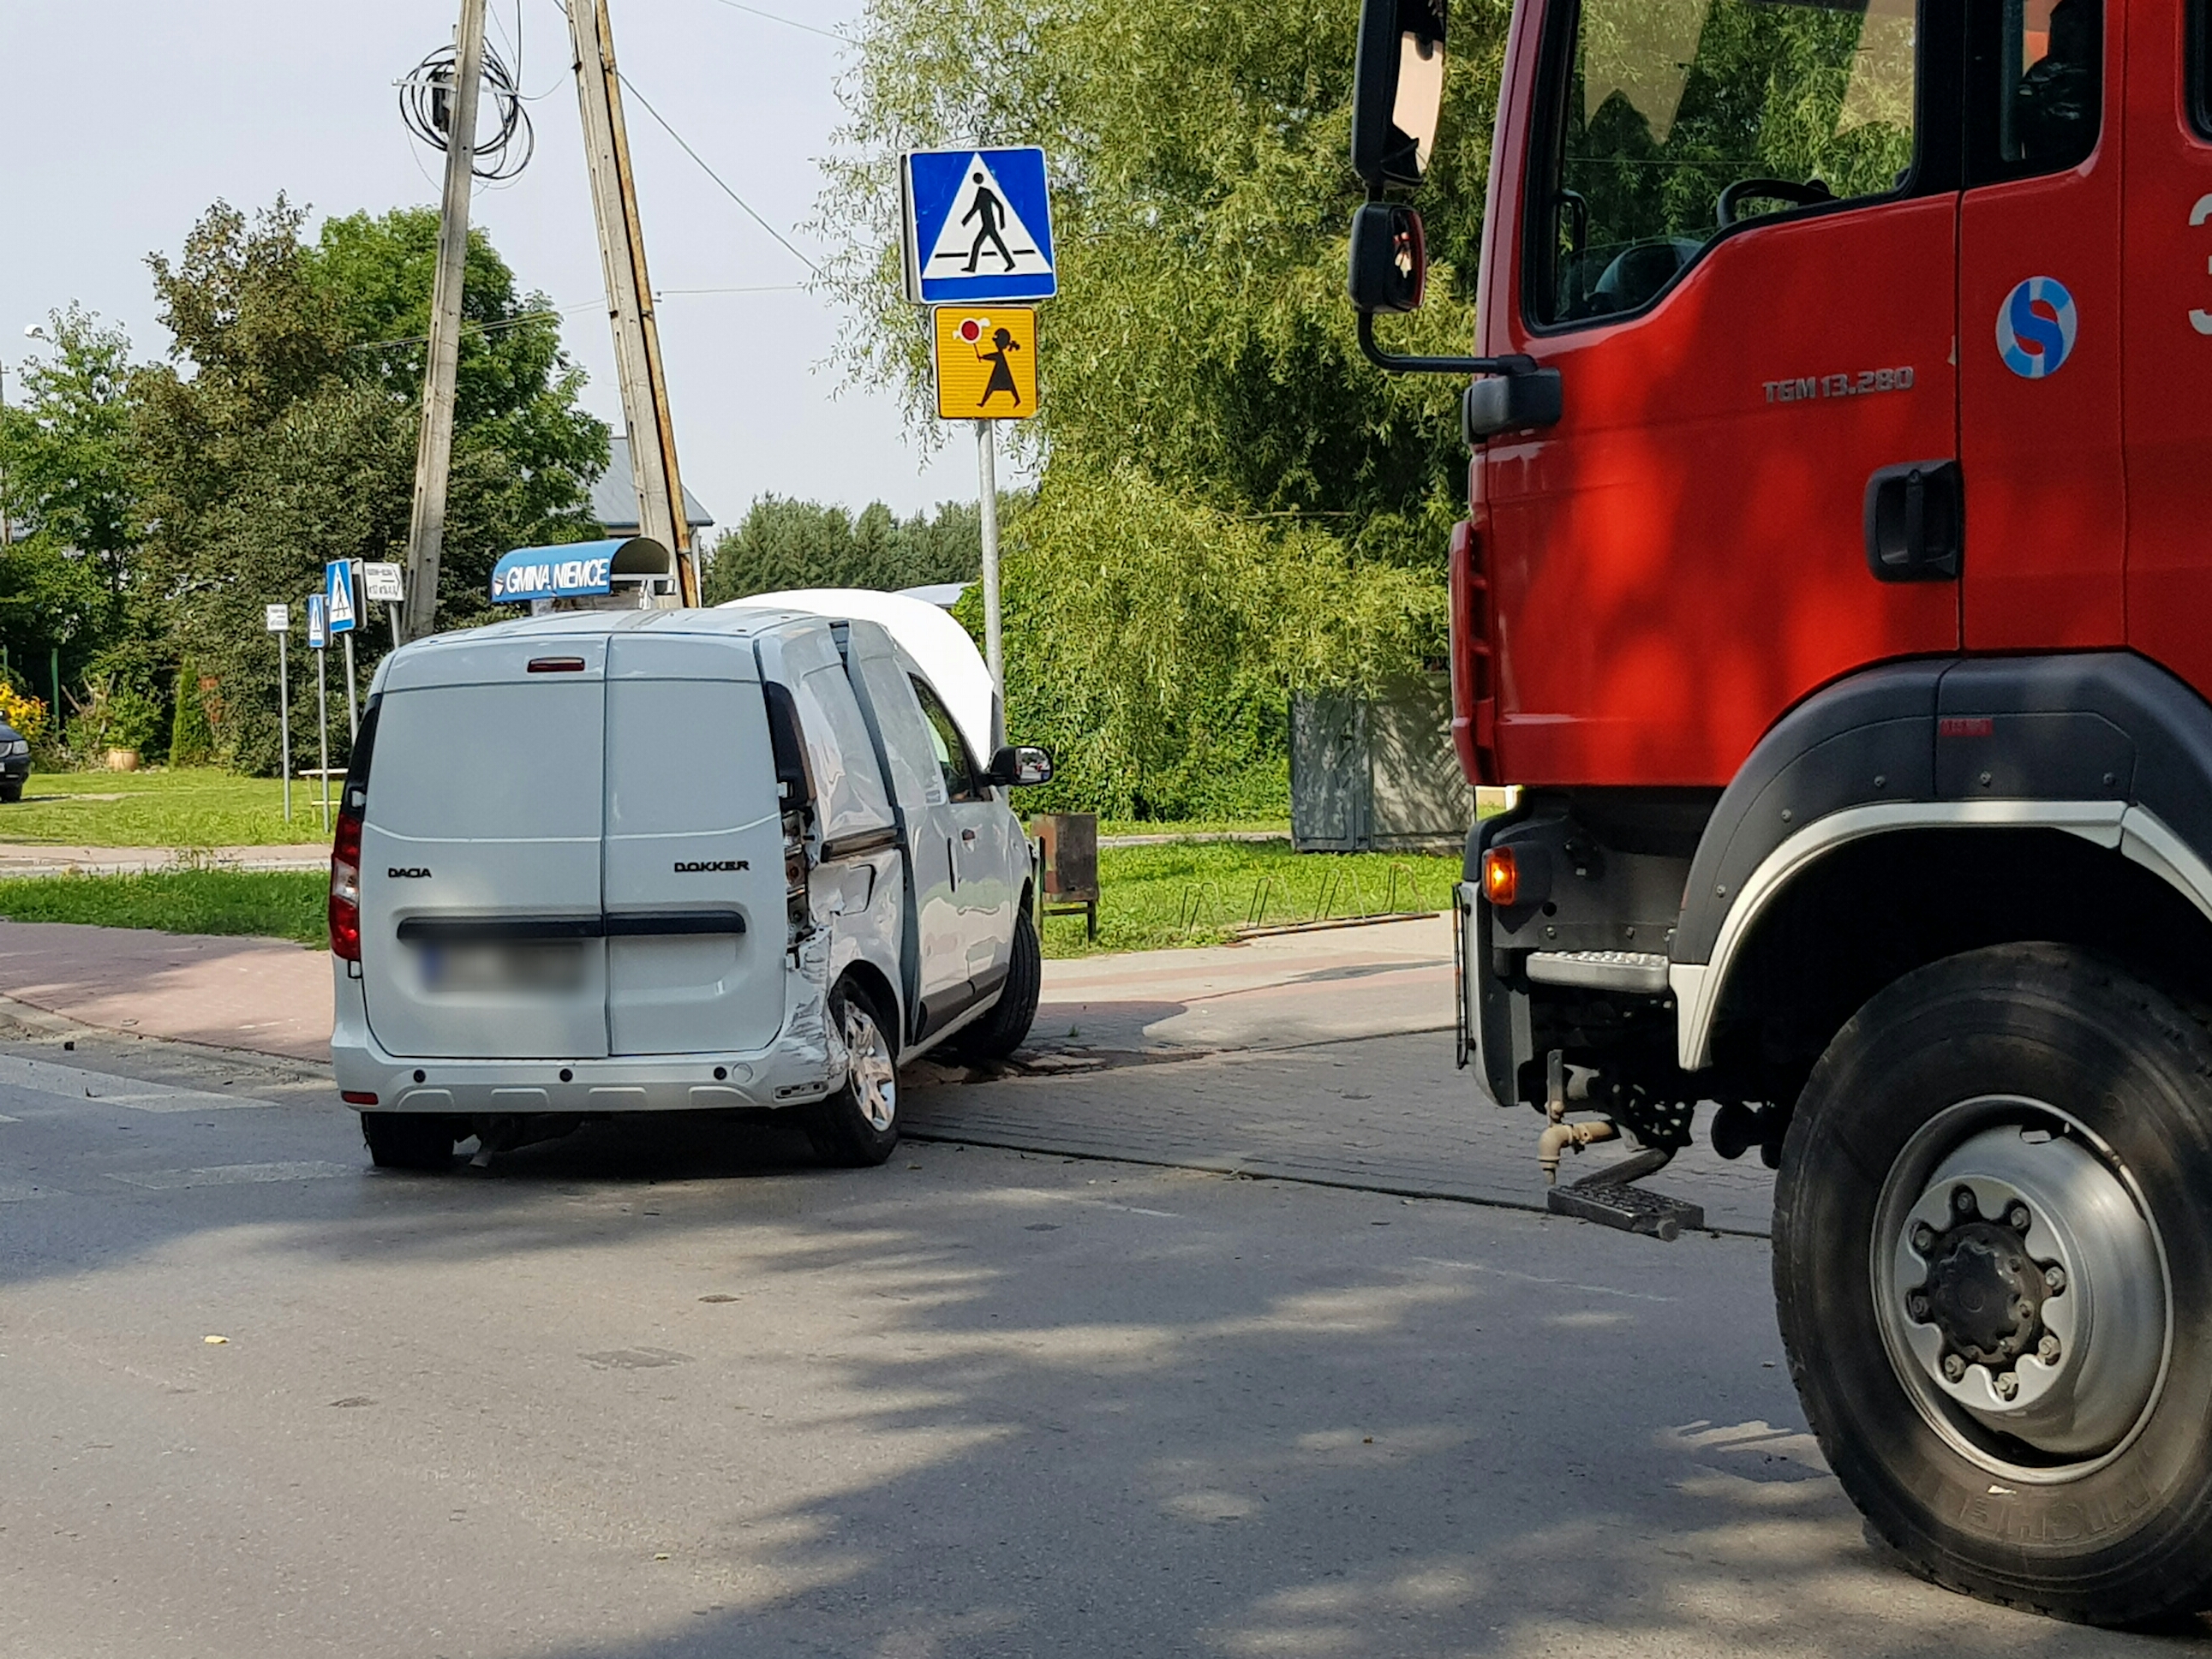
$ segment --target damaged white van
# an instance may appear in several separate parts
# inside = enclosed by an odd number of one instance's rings
[[[919,601],[853,596],[876,619],[836,613],[836,594],[806,594],[808,605],[556,615],[431,638],[395,651],[380,667],[357,739],[336,830],[328,915],[336,987],[333,1069],[378,1165],[441,1168],[470,1135],[491,1152],[566,1133],[582,1121],[620,1113],[772,1109],[796,1112],[823,1157],[851,1165],[881,1163],[896,1143],[899,1064],[942,1045],[971,1057],[1011,1054],[1034,1018],[1041,972],[1027,843],[1005,792],[1051,776],[1044,750],[1003,747],[981,763],[973,646],[942,613]],[[969,705],[957,719],[925,662]]]

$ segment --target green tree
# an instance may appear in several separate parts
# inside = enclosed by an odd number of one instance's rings
[[[431,266],[436,216],[414,210],[330,221],[312,246],[301,239],[304,212],[282,199],[252,218],[219,203],[194,227],[179,258],[151,258],[161,319],[174,337],[171,360],[139,375],[134,438],[142,460],[149,564],[165,598],[171,636],[218,687],[207,708],[220,758],[258,769],[275,763],[275,647],[258,625],[262,604],[313,591],[327,560],[404,558],[410,502]],[[582,377],[562,353],[543,296],[520,292],[512,274],[480,233],[471,246],[469,319],[440,589],[442,625],[488,618],[489,567],[510,546],[582,538],[592,532],[585,491],[606,459],[606,428],[574,406]],[[303,723],[294,739],[313,750],[312,699],[295,698]],[[358,636],[373,664],[379,630]]]
[[[50,652],[60,650],[72,679],[126,646],[131,631],[137,547],[142,538],[130,440],[131,345],[126,335],[76,306],[52,313],[41,331],[46,352],[25,362],[19,374],[25,400],[0,412],[0,493],[15,539],[0,550],[0,640],[12,665],[43,688]]]
[[[873,0],[857,30],[858,56],[843,90],[848,112],[817,215],[826,244],[850,250],[830,270],[850,313],[843,348],[855,372],[902,386],[919,418],[930,387],[926,335],[899,289],[896,153],[918,145],[1042,142],[1051,159],[1061,291],[1043,318],[1041,412],[1019,437],[1059,465],[1135,466],[1170,484],[1194,486],[1231,510],[1334,516],[1419,513],[1427,495],[1464,489],[1449,383],[1381,376],[1360,356],[1343,290],[1346,223],[1361,191],[1346,163],[1356,7],[1344,0],[1291,0],[1269,6],[1192,5],[1185,0]],[[1431,311],[1407,325],[1409,337],[1467,350],[1474,332],[1463,286],[1472,279],[1506,3],[1479,0],[1455,9],[1446,132],[1425,198],[1441,256]]]
[[[825,586],[896,591],[912,586],[974,580],[981,569],[980,511],[974,504],[941,503],[933,516],[918,514],[901,521],[885,504],[876,501],[855,516],[839,507],[768,495],[757,499],[741,522],[719,538],[707,566],[703,596],[709,604],[779,590]],[[1001,522],[1010,523],[1020,514],[1026,497],[1009,492],[1000,501]]]

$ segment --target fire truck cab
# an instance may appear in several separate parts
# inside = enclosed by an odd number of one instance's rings
[[[1424,239],[1413,207],[1443,88],[1444,0],[1368,0],[1361,22],[1352,160],[1370,187],[1350,248],[1363,344],[1384,368],[1466,374],[1470,511],[1450,548],[1454,734],[1470,781],[1521,786],[1516,807],[1476,826],[1462,888],[1463,1044],[1491,1097],[1546,1113],[1549,1151],[1620,1136],[1660,1165],[1705,1116],[1717,1147],[1776,1164],[1775,1285],[1792,1376],[1836,1474],[1883,1538],[1917,1571],[1978,1595],[2094,1621],[2134,1622],[2212,1605],[2212,0],[1517,0],[1503,68],[1480,271],[1480,357],[1400,358],[1378,344],[1376,319],[1419,304]]]

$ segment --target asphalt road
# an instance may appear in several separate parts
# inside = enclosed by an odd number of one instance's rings
[[[148,1044],[0,1043],[0,1653],[13,1656],[759,1656],[1182,1655],[2096,1656],[2212,1644],[2091,1633],[1983,1607],[1911,1582],[1878,1561],[1811,1443],[1782,1370],[1761,1240],[1697,1235],[1670,1246],[1514,1209],[933,1141],[866,1173],[816,1170],[785,1131],[602,1130],[436,1178],[369,1171],[353,1122],[310,1068]],[[1276,1093],[1340,1087],[1326,1047],[1269,1058]],[[1219,1083],[1194,1061],[1140,1068],[1158,1100]]]

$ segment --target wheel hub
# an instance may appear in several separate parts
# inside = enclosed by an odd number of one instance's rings
[[[1930,1320],[1942,1334],[1948,1348],[1970,1363],[2007,1368],[2036,1346],[2045,1288],[2043,1265],[2028,1257],[2021,1235],[2007,1226],[1976,1218],[1949,1229],[1933,1247],[1924,1288]]]
[[[2075,1466],[2113,1450],[2130,1432],[2154,1395],[2163,1363],[2166,1320],[2164,1272],[2154,1235],[2120,1176],[2049,1111],[2026,1101],[1980,1100],[1940,1113],[1899,1156],[1878,1206],[1876,1308],[1893,1364],[1929,1416],[1988,1464],[2030,1468]]]

